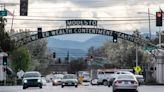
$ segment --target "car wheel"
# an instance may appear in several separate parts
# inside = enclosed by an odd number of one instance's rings
[[[23,86],[23,89],[26,89],[28,87]]]
[[[75,85],[75,89],[76,88],[79,86]]]
[[[107,81],[103,81],[103,85],[106,86],[108,85],[108,82]]]
[[[119,92],[117,90],[113,90],[113,92]]]
[[[108,84],[108,88],[109,87],[112,85]]]
[[[138,92],[138,90],[133,91],[136,92]]]
[[[40,85],[39,88],[42,89],[42,85]]]
[[[63,84],[61,87],[62,88],[64,88]]]

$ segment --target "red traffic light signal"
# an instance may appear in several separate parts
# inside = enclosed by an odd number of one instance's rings
[[[162,20],[163,12],[156,12],[156,26],[162,26]]]

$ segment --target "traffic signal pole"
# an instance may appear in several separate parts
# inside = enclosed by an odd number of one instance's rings
[[[5,66],[5,70],[4,73],[5,75],[4,86],[6,86],[7,74],[7,66]]]
[[[136,66],[138,66],[138,45],[136,43]]]

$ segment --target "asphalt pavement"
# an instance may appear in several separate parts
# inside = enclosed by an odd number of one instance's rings
[[[102,86],[91,86],[93,85],[85,86],[79,85],[78,88],[72,87],[67,87],[61,88],[61,86],[52,86],[50,83],[48,84],[45,86],[44,85],[42,89],[33,87],[34,88],[28,88],[24,90],[23,91],[22,86],[0,86],[0,92],[112,92],[112,87]],[[144,85],[140,86],[138,90],[140,91],[138,92],[164,92],[164,86],[147,86]]]

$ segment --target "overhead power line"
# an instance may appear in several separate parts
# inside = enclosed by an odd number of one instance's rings
[[[101,21],[148,21],[148,19],[143,19],[145,18],[141,19],[96,19],[94,20]],[[38,19],[40,18],[35,19],[31,18],[32,19],[28,18],[26,19],[20,18],[16,18],[13,20],[29,20],[42,21],[65,21],[69,19],[40,19],[42,18]],[[156,20],[154,19],[149,19],[152,20]],[[12,18],[8,18],[6,19],[10,19]],[[76,19],[78,19],[77,17]]]

